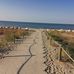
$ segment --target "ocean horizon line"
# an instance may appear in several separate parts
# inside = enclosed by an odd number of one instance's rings
[[[44,24],[67,24],[65,25],[69,24],[74,25],[74,23],[64,23],[52,22],[39,22],[27,21],[21,21],[9,20],[0,20],[0,22],[7,22],[20,23],[31,23]]]
[[[18,21],[20,22],[14,21],[0,21],[0,26],[17,26],[15,27],[19,26],[25,28],[25,27],[30,28],[34,28],[41,29],[39,28],[46,29],[73,29],[74,31],[74,24],[65,24],[53,23],[42,23],[30,22],[22,22]]]

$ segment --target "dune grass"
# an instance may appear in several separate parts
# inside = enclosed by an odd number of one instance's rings
[[[61,44],[62,47],[69,53],[72,58],[74,58],[74,39],[68,37],[69,36],[64,37],[66,36],[62,36],[62,32],[54,31],[50,31],[49,34],[52,38],[60,44]],[[65,33],[64,31],[63,33]],[[70,40],[72,39],[72,41]]]
[[[9,47],[10,49],[9,44],[12,48],[12,43],[16,44],[15,43],[15,39],[20,39],[25,37],[23,36],[29,36],[32,31],[27,30],[23,29],[11,29],[7,28],[9,29],[0,29],[0,50],[1,52],[0,53],[5,52],[4,50],[6,50],[7,53],[7,49],[9,52]],[[3,50],[2,51],[2,49],[3,49]]]

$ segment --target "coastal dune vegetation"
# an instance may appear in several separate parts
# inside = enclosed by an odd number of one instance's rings
[[[50,37],[51,35],[52,39],[53,39],[59,43],[60,45],[61,43],[61,45],[67,52],[74,60],[74,32],[70,32],[60,31],[54,30],[56,31],[49,31],[48,33]]]
[[[17,28],[0,28],[0,57],[4,56],[2,55],[8,53],[9,53],[10,50],[13,50],[16,44],[15,45],[15,40],[18,39],[24,39],[24,36],[28,36],[34,31],[32,30],[25,29]]]

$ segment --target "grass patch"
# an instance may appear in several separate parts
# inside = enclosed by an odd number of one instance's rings
[[[61,34],[63,33],[56,31],[50,31],[52,32],[48,32],[49,36],[50,36],[56,41],[60,44],[61,44],[62,47],[67,51],[68,51],[71,57],[74,58],[74,42],[73,41],[71,42],[72,41],[68,42],[70,41],[66,38],[68,37],[64,38]]]

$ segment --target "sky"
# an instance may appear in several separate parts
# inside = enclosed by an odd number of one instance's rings
[[[74,0],[0,0],[0,20],[9,21],[16,21],[31,22],[35,22],[50,23],[67,23],[67,24],[69,23],[74,24]]]

